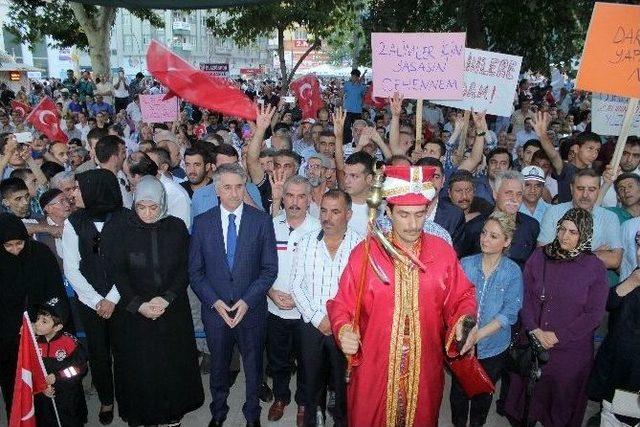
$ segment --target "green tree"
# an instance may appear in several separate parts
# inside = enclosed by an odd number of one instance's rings
[[[369,13],[364,22],[365,32],[369,37],[371,32],[432,32],[467,31],[467,46],[482,49],[523,56],[523,68],[546,72],[550,62],[569,61],[581,53],[593,6],[593,0],[538,0],[525,2],[509,0],[440,0],[409,2],[402,0],[373,0]],[[370,49],[366,49],[362,52],[364,61],[370,61]]]
[[[106,75],[110,74],[110,53],[109,49],[111,34],[117,11],[116,7],[92,6],[63,0],[57,1],[33,0],[11,0],[9,10],[9,20],[4,27],[15,36],[17,40],[32,45],[46,36],[51,36],[57,45],[61,47],[70,47],[74,45],[80,48],[87,48],[93,69],[97,74]],[[147,20],[154,26],[162,26],[164,21],[152,11],[147,9],[135,9],[130,12],[139,18]]]
[[[278,42],[277,48],[281,74],[283,79],[282,90],[284,94],[287,90],[288,86],[300,64],[312,51],[319,48],[322,44],[322,40],[339,30],[343,30],[352,25],[355,14],[364,4],[364,0],[325,0],[308,2],[297,1],[293,2],[283,2],[265,5],[247,6],[226,9],[224,14],[220,14],[210,17],[207,22],[214,35],[221,37],[228,37],[241,45],[247,45],[260,37],[268,37],[276,33]],[[297,27],[305,27],[310,37],[310,46],[293,67],[288,71],[285,60],[284,37],[285,30],[292,30]]]

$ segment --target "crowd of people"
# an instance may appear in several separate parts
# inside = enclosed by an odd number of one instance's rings
[[[88,368],[100,401],[99,421],[108,426],[116,413],[131,426],[179,425],[183,416],[205,404],[201,374],[209,374],[211,426],[222,426],[228,416],[228,394],[242,366],[245,382],[243,413],[248,426],[260,426],[261,401],[270,402],[267,420],[277,421],[295,400],[298,427],[322,425],[329,414],[337,427],[436,425],[442,392],[444,333],[450,330],[472,350],[492,382],[501,382],[496,411],[516,426],[526,418],[550,426],[581,426],[589,397],[602,405],[598,418],[620,426],[637,424],[640,420],[614,414],[612,403],[616,389],[640,392],[640,361],[636,327],[640,303],[640,138],[628,137],[618,169],[610,166],[616,140],[591,132],[590,94],[573,90],[570,79],[557,91],[542,77],[522,78],[515,94],[511,118],[464,112],[426,102],[418,118],[415,103],[397,94],[380,107],[363,104],[368,85],[356,69],[348,81],[322,81],[324,105],[312,118],[284,98],[278,81],[237,83],[256,103],[256,122],[225,116],[183,102],[175,123],[144,123],[137,96],[166,91],[160,84],[140,73],[130,80],[121,70],[113,78],[69,71],[66,79],[14,92],[0,86],[0,198],[0,349],[0,385],[8,412],[11,406],[22,311],[29,308],[47,368],[49,389],[36,402],[38,425],[52,425],[51,395],[72,397],[56,399],[64,426],[81,426],[87,422],[87,407],[80,386]],[[384,258],[384,248],[365,239],[372,229],[370,199],[377,172],[396,169],[420,174],[430,194],[412,205],[392,198],[407,190],[386,172],[386,199],[372,219],[393,246],[407,248],[398,258],[367,264],[367,256]],[[44,95],[54,98],[68,142],[54,141],[35,131],[11,102],[12,98],[34,107]],[[494,398],[488,393],[469,397],[454,376],[449,395],[454,426],[484,426]],[[527,393],[529,376],[511,368],[511,348],[534,341],[547,354],[531,396]],[[350,328],[361,263],[369,271],[361,329]],[[471,315],[477,324],[467,336],[455,329],[460,315]],[[414,252],[428,273],[404,267]],[[14,134],[27,132],[33,137],[19,142]],[[353,380],[346,385],[344,372],[354,369]],[[416,121],[422,121],[423,134],[416,138]],[[596,352],[595,335],[605,338]]]

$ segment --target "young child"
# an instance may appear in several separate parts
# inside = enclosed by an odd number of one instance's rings
[[[49,386],[43,393],[35,396],[35,406],[37,427],[45,427],[58,426],[51,397],[55,397],[55,401],[62,427],[75,427],[84,426],[87,421],[87,408],[82,385],[82,379],[87,369],[87,357],[74,336],[62,331],[69,314],[66,302],[56,298],[52,298],[44,304],[36,306],[37,312],[37,318],[33,326],[40,353],[47,373],[46,381]]]

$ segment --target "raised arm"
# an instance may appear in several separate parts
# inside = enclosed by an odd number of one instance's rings
[[[548,156],[555,171],[558,175],[562,173],[564,163],[560,155],[547,135],[547,131],[551,118],[547,112],[537,112],[533,121],[533,126],[535,131],[538,136],[544,151]]]
[[[264,179],[265,172],[259,161],[259,156],[266,129],[270,126],[271,120],[275,112],[275,107],[269,105],[256,107],[257,116],[255,129],[247,152],[247,168],[250,176],[253,183],[258,184]]]
[[[406,155],[405,151],[400,144],[400,117],[402,110],[403,95],[396,92],[392,98],[389,98],[390,107],[392,116],[391,120],[389,136],[389,144],[392,155]]]
[[[335,143],[335,153],[336,171],[344,171],[344,150],[343,146],[344,142],[344,125],[346,118],[346,113],[342,107],[337,107],[332,115],[333,129],[336,140]]]
[[[486,135],[488,128],[486,120],[486,112],[472,112],[472,115],[476,131],[476,135],[470,156],[459,164],[458,169],[466,170],[472,173],[482,161],[483,157]]]

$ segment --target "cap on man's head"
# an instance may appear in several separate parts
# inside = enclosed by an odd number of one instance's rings
[[[430,182],[433,177],[435,172],[435,168],[431,166],[418,166],[397,165],[393,166],[384,166],[385,179],[382,188],[383,196],[389,204],[404,206],[428,205],[436,196],[436,191],[434,185]]]
[[[56,188],[48,190],[41,195],[39,199],[40,206],[44,209],[49,203],[59,195],[64,193],[59,189]]]
[[[542,182],[546,182],[544,171],[540,167],[531,165],[532,166],[527,166],[523,168],[521,172],[523,176],[525,181],[532,180]]]

